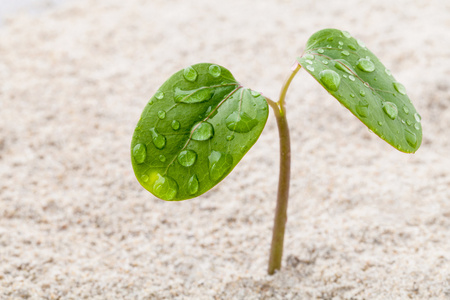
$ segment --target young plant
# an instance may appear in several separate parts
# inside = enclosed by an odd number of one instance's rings
[[[326,29],[313,34],[308,41],[304,54],[300,56],[283,86],[278,101],[273,101],[257,92],[242,86],[227,69],[215,64],[203,63],[190,66],[172,75],[157,91],[147,104],[136,127],[131,144],[132,163],[136,177],[142,186],[158,198],[169,201],[175,201],[193,198],[205,193],[227,176],[257,140],[265,125],[268,115],[268,104],[273,109],[279,130],[280,150],[280,167],[278,193],[268,271],[270,275],[281,267],[290,178],[290,141],[286,113],[285,99],[288,87],[301,66],[320,83],[323,87],[372,131],[395,148],[406,153],[413,153],[419,148],[422,138],[421,118],[408,97],[404,86],[395,80],[391,73],[361,41],[352,37],[348,32],[334,29]]]

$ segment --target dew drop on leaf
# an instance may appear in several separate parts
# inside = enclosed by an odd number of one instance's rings
[[[366,95],[364,91],[362,90],[360,90],[360,95],[363,97]]]
[[[175,130],[175,131],[180,129],[180,122],[176,120],[173,120],[171,124],[172,129]]]
[[[324,53],[324,49],[323,48],[319,48],[317,51],[318,53],[323,54]]]
[[[405,95],[406,95],[406,90],[405,88],[401,83],[397,82],[393,82],[394,87],[400,94]]]
[[[305,54],[303,57],[308,60],[314,60],[315,59],[314,55],[310,54]]]
[[[145,161],[147,153],[146,148],[147,147],[143,144],[139,143],[140,144],[136,144],[132,152],[134,158],[137,164],[141,164]]]
[[[374,71],[375,70],[375,66],[373,62],[368,59],[364,58],[362,58],[357,61],[357,67],[361,70],[365,72],[369,72],[369,73]]]
[[[351,54],[346,50],[344,50],[340,53],[345,56],[349,56]]]
[[[403,112],[404,110],[405,114],[409,114],[409,108],[408,110],[407,106],[403,106]]]
[[[234,135],[230,135],[229,136],[228,135],[226,139],[228,140],[226,141],[230,141],[234,139]]]
[[[369,109],[369,104],[367,100],[363,99],[359,101],[356,107],[356,111],[358,115],[362,117],[367,117],[368,115]]]
[[[158,118],[162,120],[163,118],[164,120],[166,116],[166,112],[162,110],[160,110],[159,112],[158,110],[157,116],[158,114]]]
[[[198,75],[197,71],[191,66],[184,68],[183,74],[184,78],[188,81],[193,82],[197,79]]]
[[[306,68],[307,69],[312,72],[315,70],[314,67],[310,66],[312,65],[307,65]]]
[[[192,129],[193,133],[192,134],[192,139],[198,141],[204,141],[208,140],[213,137],[214,133],[213,127],[210,123],[206,122],[202,122],[194,125]]]
[[[339,88],[341,78],[340,77],[335,71],[331,70],[324,70],[319,73],[319,78],[320,80],[327,90],[332,91],[337,91]]]
[[[383,110],[386,114],[387,115],[393,120],[397,117],[398,113],[397,105],[391,102],[384,102],[382,105]]]
[[[191,150],[184,150],[180,152],[177,158],[177,159],[181,166],[188,167],[192,166],[195,162],[197,158],[197,154],[195,151]]]
[[[252,130],[258,123],[258,121],[254,119],[252,119],[249,115],[244,112],[240,112],[235,111],[227,117],[226,121],[226,125],[229,130],[234,131],[240,133],[246,133]]]
[[[192,90],[183,90],[178,87],[176,87],[174,91],[174,96],[175,102],[182,103],[186,103],[190,104],[195,103],[199,103],[207,101],[211,99],[214,94],[214,89],[210,88],[204,88],[204,87]]]
[[[405,129],[405,137],[407,142],[411,147],[415,148],[417,144],[417,139],[416,134],[407,129]]]
[[[157,174],[157,178],[158,177],[155,181],[153,185],[153,193],[158,197],[162,199],[169,200],[170,200],[174,199],[178,191],[178,187],[177,183],[173,179],[168,176],[162,176],[161,174]]]
[[[389,76],[393,75],[392,74],[390,70],[386,68],[385,71],[385,73]]]
[[[357,40],[357,44],[361,47],[365,49],[366,47],[364,42],[358,39]]]
[[[161,91],[157,91],[155,94],[155,99],[156,97],[159,101],[160,100],[164,98],[164,93]]]
[[[195,175],[191,176],[188,182],[188,191],[190,195],[196,194],[199,188],[199,182],[197,176],[197,175],[193,174]]]
[[[337,60],[336,60],[334,65],[337,69],[345,72],[349,74],[353,74],[351,70],[350,69],[350,63],[343,59],[339,59]]]
[[[160,156],[159,154],[159,159],[161,162],[165,162],[166,161],[166,157],[165,156],[161,154]]]
[[[166,143],[166,138],[165,136],[158,133],[156,129],[157,128],[151,128],[150,131],[152,135],[152,141],[156,148],[158,149],[162,149],[165,147]]]
[[[348,77],[351,81],[355,81],[355,77],[353,75],[349,75]]]
[[[212,64],[214,65],[209,66],[208,70],[209,74],[213,76],[215,78],[219,77],[221,74],[221,67],[217,65]]]
[[[141,176],[141,180],[144,182],[148,182],[149,177],[148,176],[144,174],[144,175]]]
[[[211,180],[216,181],[222,179],[225,174],[231,169],[233,162],[233,157],[229,154],[222,153],[218,151],[213,150],[209,156],[208,158],[209,160],[209,173]]]
[[[421,116],[417,113],[415,113],[414,116],[415,120],[420,123],[421,121]]]
[[[415,122],[414,127],[416,130],[420,130],[420,123],[416,123]]]
[[[356,47],[354,45],[350,44],[349,43],[348,48],[352,50],[356,50]]]
[[[342,31],[342,35],[343,33],[344,37],[349,38],[351,38],[351,34],[347,31]]]

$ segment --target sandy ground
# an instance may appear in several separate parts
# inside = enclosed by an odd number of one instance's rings
[[[255,8],[252,1],[179,1],[107,0],[67,3],[39,16],[16,16],[0,28],[0,299],[450,299],[450,34],[450,4],[447,0],[389,1],[260,1]],[[214,62],[229,68],[241,83],[275,99],[282,81],[311,34],[327,26],[342,29],[363,40],[403,84],[422,117],[424,140],[416,155],[400,153],[371,133],[303,71],[298,74],[288,95],[288,117],[291,128],[293,155],[291,197],[282,271],[271,277],[266,274],[277,182],[278,149],[276,124],[272,114],[259,141],[229,176],[213,190],[193,200],[172,203],[156,199],[139,185],[131,169],[129,147],[134,127],[147,100],[172,73],[197,62]]]

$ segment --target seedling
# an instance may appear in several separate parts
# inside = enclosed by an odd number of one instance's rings
[[[280,147],[280,168],[277,200],[268,272],[272,274],[281,267],[290,177],[290,141],[286,113],[285,99],[288,87],[301,66],[311,75],[333,96],[373,132],[395,148],[406,153],[413,153],[419,148],[422,138],[421,118],[408,97],[404,86],[395,80],[391,73],[361,41],[352,37],[348,32],[334,29],[326,29],[313,34],[308,41],[304,54],[299,58],[283,86],[277,102],[241,85],[227,69],[216,64],[202,63],[190,66],[172,75],[157,91],[147,104],[137,125],[131,143],[132,164],[137,178],[141,185],[158,198],[169,201],[175,201],[193,198],[207,192],[227,176],[257,140],[264,128],[268,115],[268,105],[272,108],[278,124]]]

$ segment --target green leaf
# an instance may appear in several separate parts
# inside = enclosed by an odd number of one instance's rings
[[[311,36],[307,43],[305,52],[298,60],[299,64],[304,68],[332,95],[375,133],[390,144],[402,152],[411,153],[418,149],[422,140],[422,133],[421,118],[406,93],[405,87],[394,79],[391,73],[366,46],[363,42],[354,38],[347,32],[334,29],[324,29]]]
[[[131,144],[132,165],[136,176],[141,185],[157,197],[166,200],[183,200],[198,196],[209,190],[229,174],[260,136],[268,117],[268,109],[266,99],[259,94],[241,86],[226,68],[213,64],[203,63],[188,67],[176,73],[165,82],[148,102],[136,127]]]

